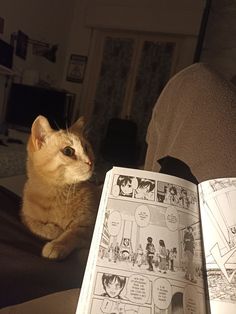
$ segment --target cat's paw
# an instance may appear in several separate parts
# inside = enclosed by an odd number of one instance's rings
[[[52,240],[57,238],[63,233],[63,229],[62,229],[58,226],[52,223],[46,223],[48,224],[44,224],[43,230],[44,234],[44,237],[49,240]]]
[[[62,244],[58,241],[52,241],[45,244],[42,250],[42,256],[46,258],[53,259],[63,259],[71,252],[68,252],[68,248],[64,245]]]

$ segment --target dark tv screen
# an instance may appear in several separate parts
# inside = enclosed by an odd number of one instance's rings
[[[6,115],[6,121],[9,126],[18,129],[29,131],[34,120],[38,115],[42,115],[48,118],[51,125],[54,129],[65,128],[70,125],[71,108],[72,104],[69,100],[69,95],[67,92],[44,88],[35,86],[25,85],[13,83],[11,87],[7,106]]]

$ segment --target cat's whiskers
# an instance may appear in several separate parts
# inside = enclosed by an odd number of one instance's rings
[[[60,128],[57,122],[54,120],[55,125],[57,128],[57,130],[60,130]]]
[[[70,137],[71,133],[67,125],[65,130],[68,137]]]

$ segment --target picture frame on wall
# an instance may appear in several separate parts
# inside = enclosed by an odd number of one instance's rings
[[[78,83],[82,83],[84,79],[85,71],[87,63],[87,56],[84,56],[75,54],[71,54],[68,66],[67,75],[66,79],[69,81]]]

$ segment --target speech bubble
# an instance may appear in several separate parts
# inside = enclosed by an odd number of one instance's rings
[[[163,278],[157,278],[153,283],[153,297],[155,305],[160,309],[163,310],[168,308],[170,304],[172,296],[172,290],[171,285],[169,281]]]
[[[194,286],[190,285],[189,285],[185,288],[183,297],[184,309],[184,314],[199,314],[199,307],[198,309],[199,300],[197,290]]]
[[[122,219],[120,213],[118,211],[114,211],[109,215],[108,222],[108,231],[111,236],[116,236],[118,235],[120,230],[121,224]]]
[[[169,206],[166,211],[165,216],[166,224],[169,230],[172,231],[176,231],[178,229],[179,223],[179,216],[177,211],[175,207],[171,206]]]
[[[149,224],[150,218],[150,213],[149,209],[146,205],[142,205],[138,207],[137,207],[135,211],[135,218],[137,225],[139,225],[141,227],[145,227]]]
[[[127,292],[126,296],[131,302],[140,304],[144,304],[148,302],[150,290],[150,283],[149,279],[143,276],[136,274],[138,275],[131,275],[129,278],[127,286]]]

